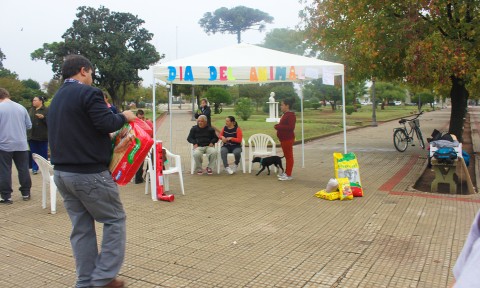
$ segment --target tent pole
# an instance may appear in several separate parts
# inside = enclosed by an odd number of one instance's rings
[[[300,87],[300,91],[301,109],[301,122],[302,140],[302,168],[305,168],[305,161],[304,142],[304,115],[303,96],[303,82],[301,82]]]
[[[154,175],[158,175],[156,173],[156,144],[156,105],[155,106],[156,100],[156,87],[155,76],[153,72],[153,91],[152,96],[153,124],[153,140],[154,140],[152,156]],[[157,181],[156,176],[149,180],[153,182],[153,187],[157,187],[156,182]],[[152,192],[152,200],[157,201],[158,201],[157,197],[155,196],[154,198],[153,194],[157,195],[156,191],[155,193]],[[148,183],[144,184],[148,186]]]
[[[195,121],[196,120],[195,117],[195,87],[196,86],[192,85],[192,114],[191,121]]]
[[[173,111],[172,107],[173,87],[173,83],[170,84],[169,99],[169,103],[170,111],[169,116],[170,134],[170,144],[169,149],[171,150],[173,149],[172,140],[172,115]]]
[[[344,145],[344,154],[348,153],[347,152],[347,147],[346,128],[346,123],[345,104],[345,93],[344,74],[341,75],[342,81],[342,98],[343,122],[343,127]]]

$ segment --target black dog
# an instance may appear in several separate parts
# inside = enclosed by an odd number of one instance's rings
[[[275,165],[275,167],[283,169],[282,170],[282,174],[284,171],[284,169],[282,165],[282,160],[280,159],[285,157],[273,156],[269,156],[271,157],[260,158],[262,157],[256,157],[252,160],[252,164],[253,163],[259,162],[262,167],[261,170],[255,175],[258,176],[266,167],[268,171],[268,175],[270,175],[270,171],[269,166],[271,165]]]

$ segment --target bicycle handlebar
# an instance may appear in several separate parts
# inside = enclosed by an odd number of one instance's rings
[[[414,115],[416,116],[410,119],[404,118],[400,118],[400,121],[398,122],[402,121],[400,122],[404,123],[408,121],[412,121],[416,119],[421,115],[423,114],[423,110],[421,111],[420,112],[420,113]]]

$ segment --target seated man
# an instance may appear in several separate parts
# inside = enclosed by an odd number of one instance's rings
[[[195,163],[195,169],[198,175],[203,175],[202,164],[203,158],[203,154],[207,155],[209,163],[206,169],[207,174],[211,175],[217,159],[217,152],[214,146],[219,140],[213,127],[207,126],[207,117],[204,115],[200,115],[197,120],[197,125],[192,127],[186,140],[193,145],[193,155]]]

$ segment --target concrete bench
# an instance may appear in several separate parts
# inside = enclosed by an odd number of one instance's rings
[[[458,162],[458,158],[451,163],[439,163],[437,159],[432,158],[431,162],[433,171],[435,172],[435,178],[431,184],[431,192],[438,192],[438,184],[440,183],[449,184],[450,194],[456,194],[457,183],[455,182],[454,177],[456,171],[456,167]]]

